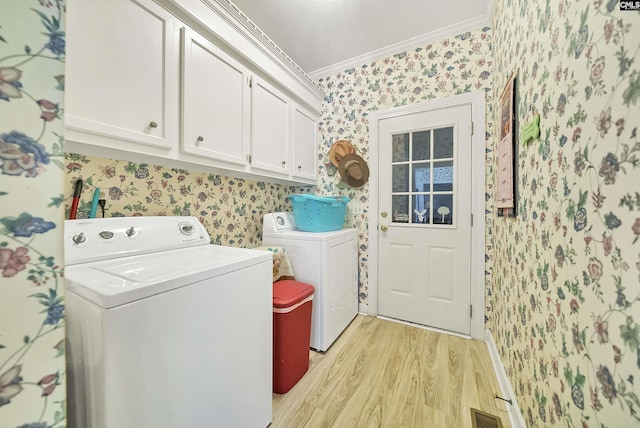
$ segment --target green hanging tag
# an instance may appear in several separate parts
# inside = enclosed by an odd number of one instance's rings
[[[532,121],[524,125],[521,131],[520,136],[520,144],[525,147],[530,141],[539,138],[540,134],[540,126],[539,128],[540,114],[535,114]]]

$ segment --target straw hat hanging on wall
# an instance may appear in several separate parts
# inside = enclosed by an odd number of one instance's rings
[[[331,168],[337,168],[340,176],[340,181],[337,185],[338,188],[345,188],[347,185],[355,188],[363,186],[368,180],[369,176],[369,169],[367,164],[362,157],[356,154],[356,149],[349,140],[337,140],[331,147],[328,154]]]
[[[341,160],[346,154],[355,154],[355,149],[349,140],[337,140],[331,147],[329,151],[329,157],[332,164],[337,168]]]

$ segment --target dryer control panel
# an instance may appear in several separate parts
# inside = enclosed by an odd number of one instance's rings
[[[284,231],[297,230],[297,227],[294,216],[292,212],[275,212],[273,213],[265,214],[263,220],[263,233],[277,232]]]

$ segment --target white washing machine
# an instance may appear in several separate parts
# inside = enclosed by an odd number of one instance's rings
[[[358,313],[358,286],[357,229],[345,229],[328,232],[305,232],[297,230],[292,212],[278,212],[265,215],[263,221],[263,245],[283,247],[290,260],[296,280],[310,284],[315,287],[312,310],[311,347],[322,352],[326,351]]]
[[[129,217],[65,221],[65,229],[67,361],[69,416],[69,428],[214,427],[267,427],[272,419],[272,256],[269,252],[211,245],[208,233],[195,217]]]

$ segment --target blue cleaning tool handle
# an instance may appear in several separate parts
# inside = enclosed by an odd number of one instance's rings
[[[96,188],[94,192],[91,208],[89,215],[89,218],[96,218],[96,214],[100,196],[100,192],[99,188]]]

